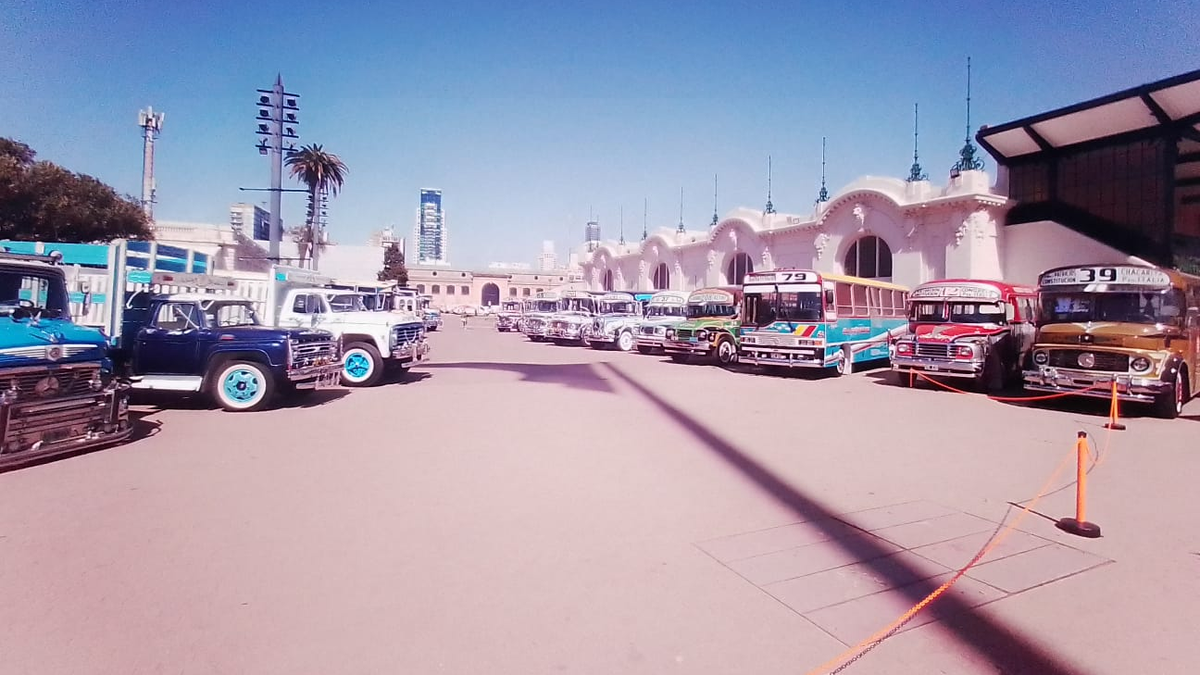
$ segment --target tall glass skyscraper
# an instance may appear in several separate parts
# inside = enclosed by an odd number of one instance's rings
[[[414,237],[416,245],[416,264],[448,265],[447,254],[447,240],[441,190],[429,189],[421,189]]]

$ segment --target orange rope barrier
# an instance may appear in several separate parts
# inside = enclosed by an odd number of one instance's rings
[[[1101,388],[1101,384],[1094,384],[1082,389],[1060,393],[1023,397],[1006,397],[987,395],[988,399],[1004,402],[1016,402],[1048,400],[1078,395],[1090,391]],[[953,392],[967,394],[973,394],[971,392],[956,388],[934,379],[922,373],[915,371],[908,371],[924,380]]]

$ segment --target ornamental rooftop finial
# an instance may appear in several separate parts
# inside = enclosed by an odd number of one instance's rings
[[[928,175],[924,173],[919,163],[918,154],[918,131],[919,111],[918,104],[914,103],[914,148],[913,161],[907,181],[912,182],[924,181],[928,179]]]
[[[816,201],[818,204],[829,201],[829,194],[826,185],[826,138],[822,136],[821,167],[821,186]]]
[[[953,166],[951,170],[951,177],[956,176],[963,171],[974,170],[982,170],[984,166],[983,160],[978,156],[978,152],[971,139],[970,128],[971,76],[971,59],[968,55],[967,62],[966,128],[965,142],[959,154],[959,160]]]

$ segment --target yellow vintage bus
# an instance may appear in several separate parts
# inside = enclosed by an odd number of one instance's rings
[[[1173,419],[1181,413],[1184,403],[1196,393],[1200,354],[1200,278],[1176,271],[1136,265],[1094,265],[1055,268],[1039,276],[1039,316],[1036,340],[1023,376],[1026,389],[1049,392],[1075,392],[1083,396],[1109,398],[1114,381],[1119,399],[1152,404],[1156,416]]]

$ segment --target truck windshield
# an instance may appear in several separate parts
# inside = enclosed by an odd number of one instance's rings
[[[363,300],[363,297],[357,294],[340,294],[338,295],[329,296],[328,300],[332,311],[336,313],[356,311],[367,311],[367,307]]]
[[[64,280],[56,275],[44,274],[36,274],[24,269],[0,268],[0,316],[10,316],[19,308],[40,312],[48,318],[66,317],[69,313],[69,303]]]
[[[747,294],[743,301],[743,323],[752,326],[765,326],[777,321],[794,322],[814,322],[823,320],[823,301],[821,293],[816,291],[795,292],[791,291]]]
[[[684,305],[676,304],[671,305],[647,305],[646,317],[682,317],[686,314]]]
[[[1184,314],[1185,303],[1182,292],[1176,288],[1165,291],[1143,292],[1106,292],[1102,293],[1070,292],[1044,293],[1041,299],[1041,323],[1069,323],[1098,321],[1143,324],[1178,324]]]
[[[244,302],[211,302],[203,307],[209,323],[213,326],[224,327],[261,325],[251,305]]]
[[[690,319],[712,317],[731,317],[737,315],[737,308],[731,305],[713,304],[693,304],[687,306],[686,313],[686,317]]]
[[[638,314],[638,303],[635,301],[608,301],[600,303],[600,314]]]

